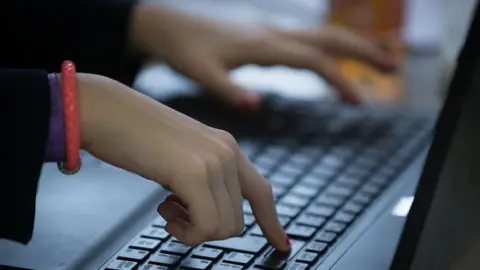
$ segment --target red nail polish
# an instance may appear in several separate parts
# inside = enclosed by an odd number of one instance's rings
[[[290,241],[288,237],[289,236],[285,236],[285,244],[289,246],[290,248],[291,244]]]
[[[260,96],[256,93],[247,93],[243,98],[239,105],[240,107],[250,109],[255,109],[259,107],[261,100]]]

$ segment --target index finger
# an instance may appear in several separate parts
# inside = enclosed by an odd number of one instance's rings
[[[288,251],[290,248],[289,240],[282,226],[279,222],[273,197],[271,187],[268,181],[261,176],[247,158],[243,154],[239,160],[239,179],[243,195],[250,203],[254,215],[258,224],[262,230],[265,236],[274,248],[281,251]]]

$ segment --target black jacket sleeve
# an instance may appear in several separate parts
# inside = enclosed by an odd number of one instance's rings
[[[0,66],[11,68],[26,68],[41,69],[51,72],[59,72],[62,61],[71,60],[75,62],[78,72],[94,73],[109,77],[128,85],[131,85],[141,63],[139,58],[133,58],[127,46],[128,31],[130,16],[135,5],[137,4],[135,0],[29,0],[7,0],[0,3],[0,27],[1,33]]]
[[[0,179],[0,215],[2,216],[0,224],[0,238],[7,238],[27,244],[31,237],[35,212],[35,203],[37,188],[37,184],[45,154],[50,114],[50,93],[47,72],[38,70],[20,70],[0,69],[0,90],[3,106],[1,112],[1,118],[4,126],[2,140],[2,150],[5,158],[2,165],[2,171],[3,175]]]
[[[2,129],[2,155],[7,162],[2,162],[2,176],[0,176],[0,238],[5,238],[27,244],[32,236],[34,221],[37,186],[45,154],[50,114],[50,93],[47,72],[59,72],[62,61],[71,59],[76,63],[77,71],[99,74],[113,78],[127,84],[132,84],[139,62],[130,57],[126,47],[129,17],[136,2],[123,0],[74,0],[70,1],[58,0],[7,0],[0,3],[0,82],[0,92]]]

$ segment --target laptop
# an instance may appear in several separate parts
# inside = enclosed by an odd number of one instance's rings
[[[83,159],[85,165],[77,175],[62,176],[52,163],[45,165],[40,181],[34,235],[29,245],[24,246],[5,240],[0,240],[0,269],[36,269],[40,270],[69,269],[101,270],[226,269],[306,269],[361,270],[480,269],[479,249],[480,205],[477,153],[480,147],[476,140],[480,135],[478,126],[480,97],[480,77],[475,75],[479,72],[480,12],[477,8],[468,37],[461,53],[445,104],[437,121],[431,116],[376,106],[351,107],[335,101],[315,102],[299,102],[272,96],[267,97],[268,110],[259,115],[239,115],[212,103],[209,98],[172,100],[170,105],[210,125],[229,130],[236,136],[242,150],[272,184],[280,222],[284,225],[292,243],[292,252],[279,254],[269,246],[255,222],[248,203],[244,203],[245,229],[240,236],[221,241],[208,242],[194,248],[183,245],[164,230],[165,222],[155,211],[169,193],[156,184],[101,162],[87,155]]]

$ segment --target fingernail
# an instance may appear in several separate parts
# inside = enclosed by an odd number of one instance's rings
[[[246,109],[255,109],[259,108],[261,100],[261,96],[256,93],[250,92],[252,93],[247,93],[243,98],[240,103],[239,106]]]
[[[289,247],[291,247],[291,243],[288,237],[289,236],[285,236],[285,244]]]

